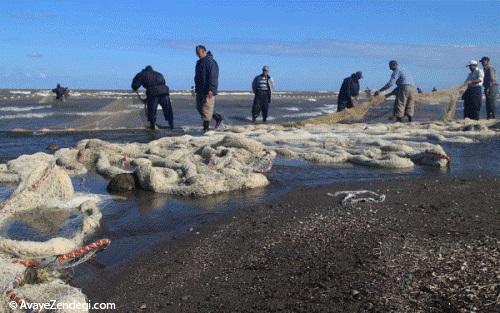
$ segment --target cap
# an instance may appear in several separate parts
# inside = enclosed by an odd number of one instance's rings
[[[467,67],[471,65],[478,65],[478,62],[475,60],[470,60],[468,65],[465,66]]]
[[[265,65],[267,66],[263,66],[262,71],[269,71],[269,66]]]
[[[359,78],[357,79],[362,79],[363,77],[362,72],[360,71],[358,71],[354,74]]]

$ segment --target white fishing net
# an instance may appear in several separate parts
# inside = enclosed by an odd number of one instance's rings
[[[35,228],[44,227],[44,223],[38,219],[30,218],[30,212],[41,211],[53,211],[54,222],[64,223],[72,213],[81,215],[82,222],[71,238],[55,237],[45,241],[16,240],[0,236],[0,289],[3,295],[0,304],[0,312],[22,312],[18,309],[13,309],[8,302],[13,300],[42,303],[54,300],[60,303],[70,303],[74,301],[80,303],[86,304],[85,295],[78,289],[70,286],[60,278],[56,256],[64,255],[82,246],[84,239],[98,228],[102,216],[96,201],[83,197],[77,197],[74,192],[71,180],[67,172],[56,165],[54,156],[42,153],[31,155],[25,155],[2,166],[0,173],[0,180],[18,181],[18,185],[14,192],[0,204],[0,228],[14,220],[21,219]],[[24,277],[28,274],[31,268],[18,262],[36,262],[42,266],[36,270],[36,280],[25,281]],[[81,310],[63,309],[58,312],[84,312]]]

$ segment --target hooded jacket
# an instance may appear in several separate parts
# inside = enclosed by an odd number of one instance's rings
[[[206,56],[198,60],[196,64],[194,82],[195,80],[195,90],[198,95],[207,96],[209,91],[212,91],[213,95],[217,95],[218,88],[218,84],[219,68],[217,63],[214,59],[212,54],[209,50]]]
[[[339,92],[338,99],[338,104],[340,104],[344,101],[347,101],[347,103],[352,104],[352,100],[351,97],[354,97],[359,95],[360,86],[359,83],[359,79],[357,75],[356,74],[352,74],[351,76],[344,79]]]
[[[133,79],[131,87],[135,92],[142,86],[146,89],[146,93],[147,97],[154,97],[162,95],[169,95],[169,89],[162,74],[153,70],[151,66],[147,66],[147,67],[136,75]]]
[[[52,89],[52,93],[53,91],[56,95],[56,99],[62,99],[63,96],[67,89],[68,88],[63,87],[58,84],[56,88]]]

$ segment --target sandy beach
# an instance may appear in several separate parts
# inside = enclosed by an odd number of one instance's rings
[[[299,187],[279,198],[263,205],[251,206],[230,214],[209,225],[186,230],[185,234],[159,244],[151,251],[120,267],[101,271],[98,277],[82,283],[83,290],[91,301],[115,302],[119,312],[498,312],[500,285],[499,243],[500,229],[499,192],[500,182],[497,177],[425,177],[389,180],[374,180],[352,183],[339,183],[315,187]],[[385,202],[378,204],[360,204],[342,207],[340,200],[326,194],[338,191],[367,189],[386,194]]]

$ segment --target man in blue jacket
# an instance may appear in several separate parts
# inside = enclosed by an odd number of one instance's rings
[[[214,112],[215,102],[215,98],[217,94],[219,69],[218,65],[210,51],[207,52],[205,47],[199,44],[196,48],[196,54],[199,59],[196,64],[194,82],[195,80],[196,106],[198,111],[203,121],[203,131],[205,132],[209,130],[210,122],[212,118],[216,121],[215,129],[219,127],[222,121],[222,116],[219,114]]]
[[[389,82],[380,89],[375,92],[375,96],[388,89],[393,85],[396,84],[397,88],[395,89],[396,93],[396,98],[394,108],[394,114],[398,122],[402,122],[403,117],[407,116],[410,123],[413,118],[415,105],[416,89],[413,78],[408,71],[399,66],[398,62],[392,59],[389,63],[389,67],[392,72]]]
[[[145,88],[147,97],[146,104],[148,121],[150,122],[150,129],[155,130],[156,128],[156,117],[158,104],[161,105],[165,119],[169,123],[169,127],[173,130],[173,112],[169,95],[169,89],[162,74],[156,71],[155,72],[151,66],[147,66],[133,78],[132,85],[132,89],[137,92],[137,91],[141,86]]]

